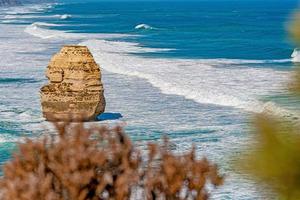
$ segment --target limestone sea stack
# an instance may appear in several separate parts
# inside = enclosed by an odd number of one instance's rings
[[[60,51],[60,52],[53,56],[46,71],[46,75],[49,80],[49,84],[42,87],[40,92],[41,94],[41,101],[43,114],[46,119],[50,121],[65,121],[69,120],[76,121],[89,121],[94,120],[100,114],[104,112],[105,108],[105,102],[103,85],[101,81],[101,72],[99,66],[95,61],[87,46],[64,46]]]

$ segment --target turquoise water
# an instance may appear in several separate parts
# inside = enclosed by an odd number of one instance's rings
[[[75,4],[58,6],[55,10],[48,12],[48,15],[68,13],[75,17],[67,20],[67,25],[59,28],[61,30],[69,30],[73,32],[96,33],[126,33],[142,35],[137,41],[148,47],[170,48],[174,51],[165,52],[162,56],[197,58],[225,58],[248,59],[284,59],[290,56],[291,47],[286,40],[286,35],[283,27],[292,9],[296,7],[295,1],[275,1],[269,2],[249,1],[220,1],[171,2],[152,2],[134,3],[130,2]],[[139,24],[146,24],[150,26],[147,30],[135,30],[134,27]],[[65,24],[65,21],[56,21],[57,24]]]
[[[47,82],[44,73],[51,56],[66,44],[79,44],[88,46],[102,69],[108,113],[120,113],[124,118],[117,120],[111,120],[95,123],[112,125],[122,123],[130,137],[143,149],[147,141],[158,141],[164,135],[168,135],[174,145],[174,151],[185,152],[195,143],[199,157],[206,156],[220,165],[221,170],[228,175],[226,186],[212,194],[212,199],[232,199],[236,200],[263,199],[266,192],[259,188],[251,181],[232,172],[229,167],[229,161],[240,152],[250,138],[248,122],[252,114],[262,111],[266,102],[271,102],[275,105],[287,105],[287,98],[282,94],[293,64],[290,57],[295,47],[288,39],[285,28],[291,12],[297,7],[296,1],[226,1],[217,0],[213,1],[175,2],[103,2],[46,4],[0,9],[0,47],[2,54],[0,61],[0,88],[1,92],[0,105],[0,163],[7,161],[17,142],[22,142],[26,138],[36,138],[42,135],[54,134],[51,124],[45,122],[40,112],[39,88]]]
[[[228,0],[230,1],[213,0],[215,1],[171,2],[143,2],[139,3],[135,2],[101,2],[65,4],[57,5],[54,9],[50,9],[44,13],[38,20],[40,22],[53,23],[61,26],[51,27],[57,30],[69,31],[79,33],[108,33],[135,34],[143,37],[133,39],[148,47],[155,47],[173,49],[172,51],[164,52],[161,56],[197,58],[224,58],[247,59],[284,59],[289,58],[293,48],[289,43],[284,27],[291,13],[297,6],[297,1],[271,1],[263,2],[250,0],[242,1]],[[24,15],[22,22],[27,23],[33,23],[37,21],[35,14],[31,16]],[[144,24],[149,25],[144,29],[134,29],[138,24]],[[62,21],[58,15],[72,15],[68,17]]]

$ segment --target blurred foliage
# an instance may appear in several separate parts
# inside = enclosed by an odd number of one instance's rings
[[[288,88],[293,94],[298,96],[299,100],[300,98],[300,63],[295,63],[295,68],[294,70],[291,78],[292,80],[289,85],[289,88]],[[299,28],[300,30],[300,26],[299,24]]]
[[[24,143],[19,145],[19,152],[15,153],[14,158],[4,166],[4,175],[0,180],[0,200],[115,200],[138,199],[153,200],[157,199],[174,200],[205,200],[209,198],[208,185],[219,186],[223,184],[223,177],[219,175],[216,165],[211,164],[207,159],[196,160],[194,149],[183,155],[175,155],[169,149],[168,139],[160,146],[156,144],[149,144],[148,154],[142,156],[140,151],[136,149],[130,140],[120,127],[109,129],[105,127],[84,128],[83,124],[56,123],[57,132],[59,133],[57,138],[49,138],[49,136],[44,139],[32,141],[28,140]]]
[[[300,44],[300,11],[298,11],[293,14],[293,15],[290,23],[288,29],[291,37],[298,47]],[[294,71],[292,75],[292,80],[289,85],[289,88],[292,93],[299,96],[300,99],[300,63],[296,63],[294,64],[295,66]]]
[[[256,179],[258,183],[262,181],[272,188],[277,193],[280,198],[278,199],[291,200],[300,200],[300,138],[299,127],[298,127],[287,122],[283,122],[277,119],[261,114],[256,116],[254,122],[256,129],[254,137],[255,140],[250,149],[250,152],[246,152],[242,160],[239,164],[240,169],[248,174],[252,174]]]
[[[238,166],[241,171],[251,175],[260,183],[262,182],[267,184],[277,195],[278,199],[285,200],[300,200],[300,123],[290,122],[286,119],[261,113],[256,115],[254,119],[254,139],[248,150],[243,155]],[[292,79],[287,89],[294,95],[300,97],[300,68],[299,63],[296,63],[294,70],[292,73]],[[300,12],[293,15],[289,28],[289,33],[298,46],[300,43]]]
[[[291,21],[289,25],[288,30],[292,39],[298,44],[300,44],[300,12],[295,12],[292,17]]]

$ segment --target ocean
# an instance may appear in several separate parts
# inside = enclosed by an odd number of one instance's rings
[[[231,161],[237,158],[251,139],[250,121],[253,115],[262,111],[266,105],[276,108],[289,109],[298,105],[296,101],[291,103],[285,89],[293,66],[291,55],[296,47],[289,39],[286,28],[292,12],[297,8],[297,2],[272,0],[265,1],[247,0],[201,0],[197,1],[121,1],[85,2],[77,3],[67,2],[20,6],[0,9],[0,47],[1,51],[0,68],[0,162],[2,166],[11,157],[11,153],[16,149],[16,144],[28,138],[34,139],[49,134],[53,134],[53,128],[41,115],[39,88],[48,82],[44,74],[51,56],[64,45],[71,44],[87,45],[101,67],[107,104],[106,112],[120,114],[124,118],[93,123],[111,125],[122,124],[130,137],[142,150],[148,141],[159,141],[165,134],[169,137],[176,152],[181,153],[187,151],[195,144],[199,157],[206,156],[220,166],[221,172],[227,176],[225,185],[212,193],[211,199],[238,200],[264,199],[269,191],[257,185],[247,177],[236,173],[230,167]]]

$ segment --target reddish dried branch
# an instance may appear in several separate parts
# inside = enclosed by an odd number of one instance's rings
[[[168,149],[168,140],[161,146],[149,143],[149,148],[147,162],[142,164],[142,158],[140,152],[134,148],[130,140],[119,126],[111,130],[105,127],[84,128],[82,123],[74,127],[69,123],[55,124],[59,134],[56,139],[48,138],[36,141],[28,140],[23,144],[19,144],[19,151],[15,154],[13,159],[4,166],[4,175],[0,182],[1,189],[0,197],[4,200],[98,200],[113,199],[120,200],[129,199],[139,187],[145,196],[140,199],[192,199],[203,200],[209,197],[205,187],[209,182],[216,186],[223,184],[223,179],[218,173],[216,166],[212,165],[206,159],[200,160],[195,159],[195,149],[183,156],[174,155]]]

